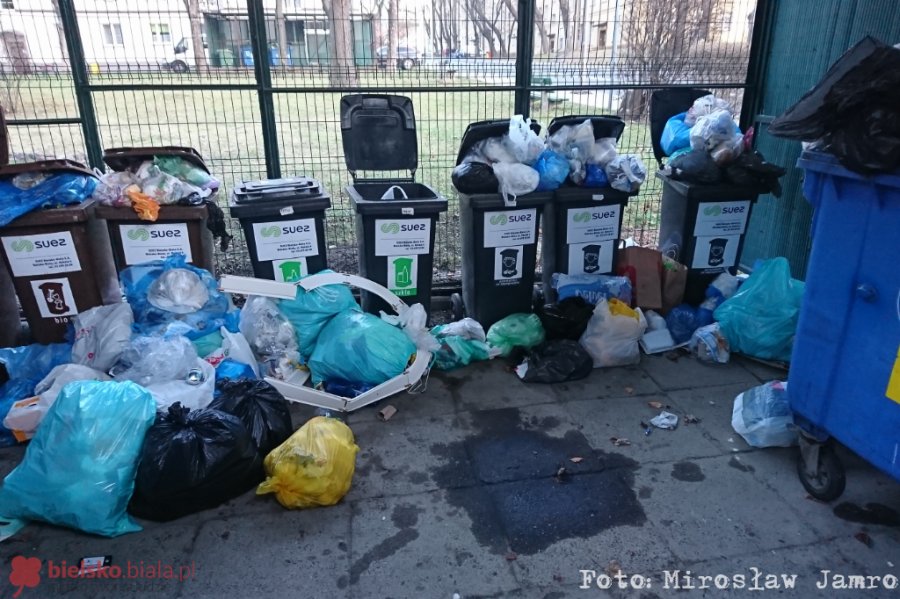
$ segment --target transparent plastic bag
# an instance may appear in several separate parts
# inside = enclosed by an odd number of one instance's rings
[[[733,429],[752,447],[790,447],[798,442],[798,432],[794,422],[787,393],[787,382],[773,381],[741,393],[735,399],[732,420]]]
[[[522,164],[531,165],[538,159],[544,148],[544,143],[536,133],[530,128],[531,120],[522,118],[522,115],[514,115],[510,120],[509,130],[505,140],[505,144],[510,154],[514,157],[515,161]]]
[[[508,316],[496,322],[489,328],[486,338],[488,345],[498,350],[500,356],[508,356],[517,347],[527,349],[537,345],[545,340],[545,332],[539,317],[535,314],[516,313]]]
[[[723,109],[702,117],[690,129],[690,145],[692,149],[710,151],[721,143],[741,135],[740,129],[735,123],[731,114]]]
[[[500,185],[499,190],[507,205],[514,205],[517,197],[535,191],[539,185],[540,179],[539,173],[531,167],[524,164],[508,163],[496,163],[492,166]]]
[[[114,373],[116,380],[129,380],[144,386],[159,382],[185,379],[191,369],[196,367],[198,356],[193,344],[186,338],[179,335],[173,335],[168,337],[158,336],[136,336],[121,355],[120,366]]]
[[[444,336],[459,336],[468,339],[480,341],[485,341],[486,335],[484,330],[481,324],[472,318],[467,317],[458,321],[434,327],[432,333],[439,337]]]
[[[7,517],[43,521],[103,536],[112,537],[142,529],[125,512],[133,491],[136,468],[146,432],[154,422],[157,407],[147,390],[131,382],[81,381],[66,385],[44,419],[27,449],[23,460],[5,479],[0,492],[0,513]]]
[[[427,327],[428,316],[422,304],[416,303],[410,306],[402,305],[399,315],[390,315],[380,311],[380,318],[389,324],[400,327],[419,350],[433,352],[440,348],[440,344],[435,341]]]
[[[604,167],[617,156],[617,142],[616,138],[602,138],[595,141],[587,164],[597,165]]]
[[[633,192],[638,190],[645,179],[647,173],[646,168],[641,160],[637,155],[631,154],[619,155],[607,164],[605,171],[609,180],[610,186],[614,189],[628,193]]]
[[[711,94],[696,99],[691,107],[686,114],[684,121],[689,126],[693,126],[699,118],[703,117],[718,111],[724,111],[731,115],[735,114],[731,104],[724,100],[719,98]]]
[[[293,370],[300,360],[299,348],[295,329],[271,299],[259,296],[249,296],[240,313],[239,329],[249,344],[258,362],[264,365],[265,375],[284,379]]]
[[[319,416],[312,418],[265,458],[264,466],[267,477],[257,488],[257,495],[274,493],[280,505],[290,509],[333,505],[339,502],[350,489],[355,469],[355,458],[359,448],[355,443],[353,433],[347,425],[338,420]]]
[[[129,187],[136,184],[137,180],[131,172],[127,171],[121,172],[113,172],[102,175],[92,195],[92,197],[100,203],[106,205],[118,207],[130,206],[130,200],[126,195],[125,190]]]
[[[728,341],[721,333],[718,322],[701,327],[695,330],[690,341],[689,347],[694,355],[702,362],[723,364],[728,362],[730,358],[730,351]]]
[[[725,166],[735,161],[742,154],[744,147],[744,140],[742,134],[736,134],[731,137],[721,142],[710,151],[710,156],[717,165],[721,166]]]
[[[594,312],[580,341],[581,344],[593,359],[595,368],[630,365],[640,363],[640,351],[638,343],[646,327],[646,322],[641,319],[638,313],[619,300],[601,298],[596,304]]]
[[[198,311],[209,301],[209,292],[199,276],[194,272],[186,269],[176,268],[162,273],[149,287],[147,297],[150,304],[160,309],[178,314],[185,314]]]
[[[219,181],[214,178],[208,173],[199,167],[178,156],[155,156],[153,162],[162,172],[176,177],[190,184],[199,188],[218,189],[219,185]]]
[[[126,302],[94,307],[80,313],[73,318],[73,326],[75,338],[72,348],[72,362],[106,372],[114,365],[130,343],[132,331],[133,315],[131,308]]]

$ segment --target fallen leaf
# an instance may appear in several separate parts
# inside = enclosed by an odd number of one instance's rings
[[[662,409],[664,405],[660,402],[656,401],[650,401],[652,402],[648,402],[648,406],[654,409]]]
[[[507,561],[515,561],[517,558],[517,554],[513,552],[509,552],[504,556]]]
[[[611,560],[606,568],[606,572],[610,577],[614,576],[620,572],[621,572],[621,566],[617,560]]]
[[[610,440],[615,446],[630,446],[631,442],[626,438],[611,437]]]
[[[564,579],[562,575],[558,574],[554,574],[553,576],[553,580],[557,582],[563,582]]]
[[[624,389],[625,393],[628,395],[632,395],[634,392],[634,388],[630,386],[626,386]]]
[[[582,457],[573,457],[569,460],[573,463],[579,463],[584,460],[583,459]]]
[[[857,532],[854,536],[857,540],[866,545],[866,546],[871,548],[873,546],[873,542],[870,536],[865,532]]]
[[[695,424],[700,422],[700,419],[695,416],[691,414],[688,414],[684,416],[684,423],[687,424]]]

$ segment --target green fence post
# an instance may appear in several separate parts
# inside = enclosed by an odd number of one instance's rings
[[[530,102],[532,67],[534,52],[534,30],[535,0],[518,0],[518,25],[516,67],[515,98],[514,103],[516,113],[528,118],[530,111]]]
[[[247,0],[248,16],[255,75],[260,109],[261,125],[267,177],[272,179],[281,177],[281,170],[272,86],[271,73],[267,43],[264,6],[262,0]]]

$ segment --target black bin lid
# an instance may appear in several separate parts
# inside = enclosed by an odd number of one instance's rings
[[[412,100],[404,95],[355,94],[342,97],[340,104],[341,132],[346,166],[353,176],[358,171],[389,171],[408,170],[414,173],[418,165],[418,151],[415,118]]]
[[[305,177],[292,177],[286,178],[246,182],[240,184],[233,191],[233,202],[239,205],[280,201],[286,200],[291,201],[317,198],[323,195],[322,189],[318,180]]]
[[[461,140],[458,154],[456,164],[460,164],[475,144],[486,139],[503,136],[508,133],[509,127],[510,119],[496,119],[470,123],[467,127]],[[541,130],[541,125],[532,119],[530,127],[533,132],[539,135]]]
[[[624,120],[617,116],[613,115],[570,115],[553,118],[548,126],[548,133],[550,136],[564,126],[577,126],[589,119],[592,123],[595,140],[613,137],[618,141],[624,130],[625,126]]]

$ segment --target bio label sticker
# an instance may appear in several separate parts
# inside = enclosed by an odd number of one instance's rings
[[[568,244],[575,244],[614,240],[619,238],[620,205],[616,205],[585,208],[567,209],[567,227],[566,231]]]
[[[375,219],[375,255],[380,256],[402,256],[426,254],[430,251],[431,233],[431,219],[427,218],[420,219]]]
[[[297,257],[318,255],[318,241],[314,218],[294,220],[258,223],[253,224],[254,239],[256,245],[257,259],[261,261],[290,259]]]
[[[71,233],[67,231],[55,233],[2,237],[2,244],[14,276],[20,277],[68,272],[76,272],[81,270],[81,266]]]
[[[396,295],[400,297],[407,297],[417,295],[417,289],[418,255],[411,255],[409,256],[390,256],[387,258],[388,266],[388,288]]]
[[[279,260],[273,260],[272,262],[275,280],[281,282],[293,283],[298,281],[302,277],[310,274],[307,267],[307,262],[305,257],[294,257],[289,259]]]
[[[740,240],[740,234],[731,236],[709,237],[696,237],[693,261],[691,268],[695,269],[716,268],[730,268],[736,264],[738,247]]]
[[[602,274],[612,272],[613,264],[613,251],[616,241],[611,240],[605,242],[574,244],[569,245],[568,268],[567,274]]]
[[[733,235],[739,235],[744,233],[750,209],[750,201],[729,201],[731,202],[703,203],[699,205],[694,231],[694,235],[708,237],[714,236],[719,237]]]
[[[173,254],[184,253],[187,263],[193,260],[187,224],[183,223],[172,224],[138,225],[119,225],[119,229],[126,265],[132,265],[157,260],[164,260]]]
[[[523,209],[525,210],[485,212],[484,217],[484,248],[533,244],[536,240],[537,218],[537,209]]]
[[[523,258],[524,246],[503,247],[495,248],[495,269],[494,278],[498,285],[517,283],[523,277]]]
[[[56,318],[76,315],[78,311],[68,278],[60,278],[58,279],[35,280],[30,282],[41,317],[46,318]]]

